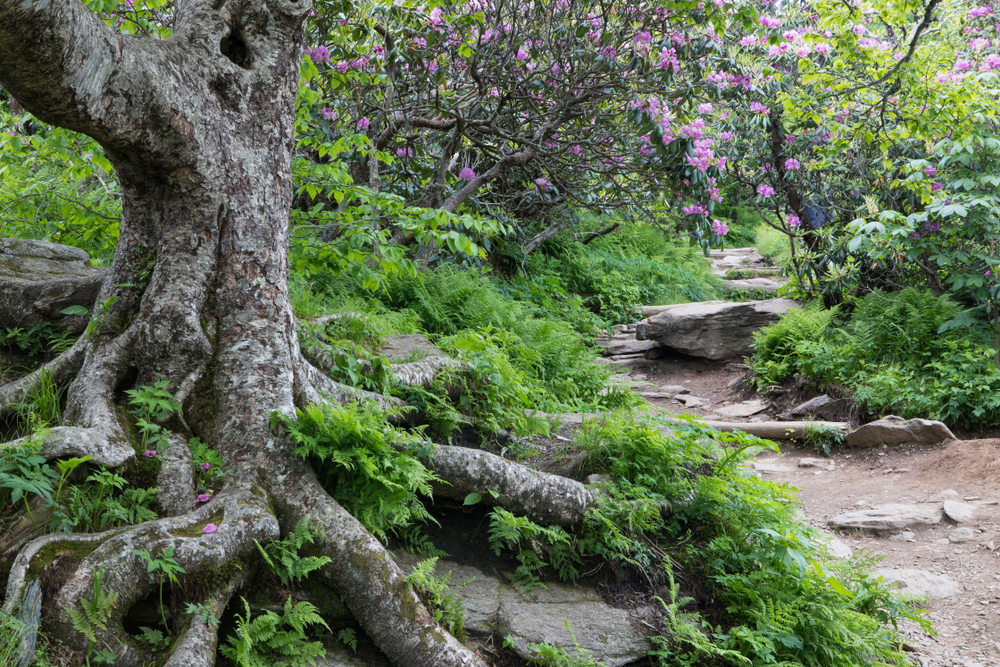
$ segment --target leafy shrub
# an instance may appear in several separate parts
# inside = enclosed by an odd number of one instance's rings
[[[377,537],[385,539],[388,531],[407,527],[414,523],[432,520],[417,494],[431,496],[431,483],[438,479],[420,463],[417,456],[425,452],[431,444],[419,437],[387,425],[382,412],[376,407],[352,404],[341,406],[328,403],[320,405],[314,404],[297,411],[295,420],[275,412],[271,418],[288,429],[290,439],[296,444],[295,454],[309,460],[321,481],[335,499]]]
[[[825,310],[820,302],[815,302],[800,309],[793,309],[784,314],[779,321],[764,328],[754,334],[752,366],[757,376],[758,390],[762,390],[766,385],[779,383],[799,368],[796,352],[800,342],[820,340],[830,326],[837,314],[837,309]]]

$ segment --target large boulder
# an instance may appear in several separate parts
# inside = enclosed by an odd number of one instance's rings
[[[891,415],[862,426],[848,434],[845,440],[848,445],[854,447],[875,447],[885,445],[920,444],[936,444],[956,438],[943,422],[918,418],[906,420],[898,416]]]
[[[758,301],[740,302],[701,302],[681,305],[657,314],[638,324],[636,336],[640,340],[651,340],[689,355],[711,359],[724,359],[744,356],[750,353],[754,333],[763,327],[776,321],[789,310],[800,306],[796,301],[788,299],[771,299]]]
[[[41,241],[5,238],[0,238],[0,327],[15,327],[26,328],[44,321],[50,322],[60,328],[77,333],[84,330],[89,320],[86,316],[64,316],[61,311],[71,306],[81,306],[89,310],[93,305],[107,269],[92,266],[88,254],[78,248]]]
[[[905,593],[921,596],[925,596],[930,599],[939,599],[952,597],[961,593],[963,588],[957,581],[945,575],[933,573],[925,570],[911,569],[876,569],[876,574],[881,575],[889,584]]]

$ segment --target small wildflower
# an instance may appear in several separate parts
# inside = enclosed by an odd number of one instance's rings
[[[211,469],[211,464],[207,462],[203,462],[200,466],[201,471],[207,471]]]
[[[203,528],[203,533],[208,534],[214,533],[218,530],[218,526],[213,523],[209,523]]]
[[[196,498],[196,502],[199,503],[203,503],[209,501],[212,497],[208,494],[199,494]]]
[[[151,458],[157,456],[157,451],[155,450],[149,450],[145,452],[144,451],[144,455]]]

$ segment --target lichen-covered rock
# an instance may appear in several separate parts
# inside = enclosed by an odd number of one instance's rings
[[[919,528],[926,527],[940,523],[943,516],[942,506],[894,504],[888,504],[873,509],[848,512],[838,515],[829,521],[829,525],[836,528],[870,530],[882,533],[897,532],[907,528]]]
[[[88,254],[78,248],[42,241],[0,238],[0,326],[13,327],[27,327],[43,321],[48,321],[59,327],[72,332],[82,332],[89,319],[84,316],[65,316],[60,311],[75,305],[91,309],[107,269],[92,266]]]
[[[772,299],[759,301],[739,302],[708,302],[685,304],[657,314],[638,324],[636,336],[640,340],[651,340],[689,355],[711,359],[723,359],[744,356],[750,353],[754,333],[764,326],[775,322],[788,310],[799,307],[798,302],[787,299]]]

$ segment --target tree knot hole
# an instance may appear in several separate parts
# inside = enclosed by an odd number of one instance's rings
[[[247,69],[249,66],[249,60],[248,51],[245,43],[241,38],[239,34],[234,32],[230,32],[222,38],[220,45],[220,51],[225,57],[238,66]]]

